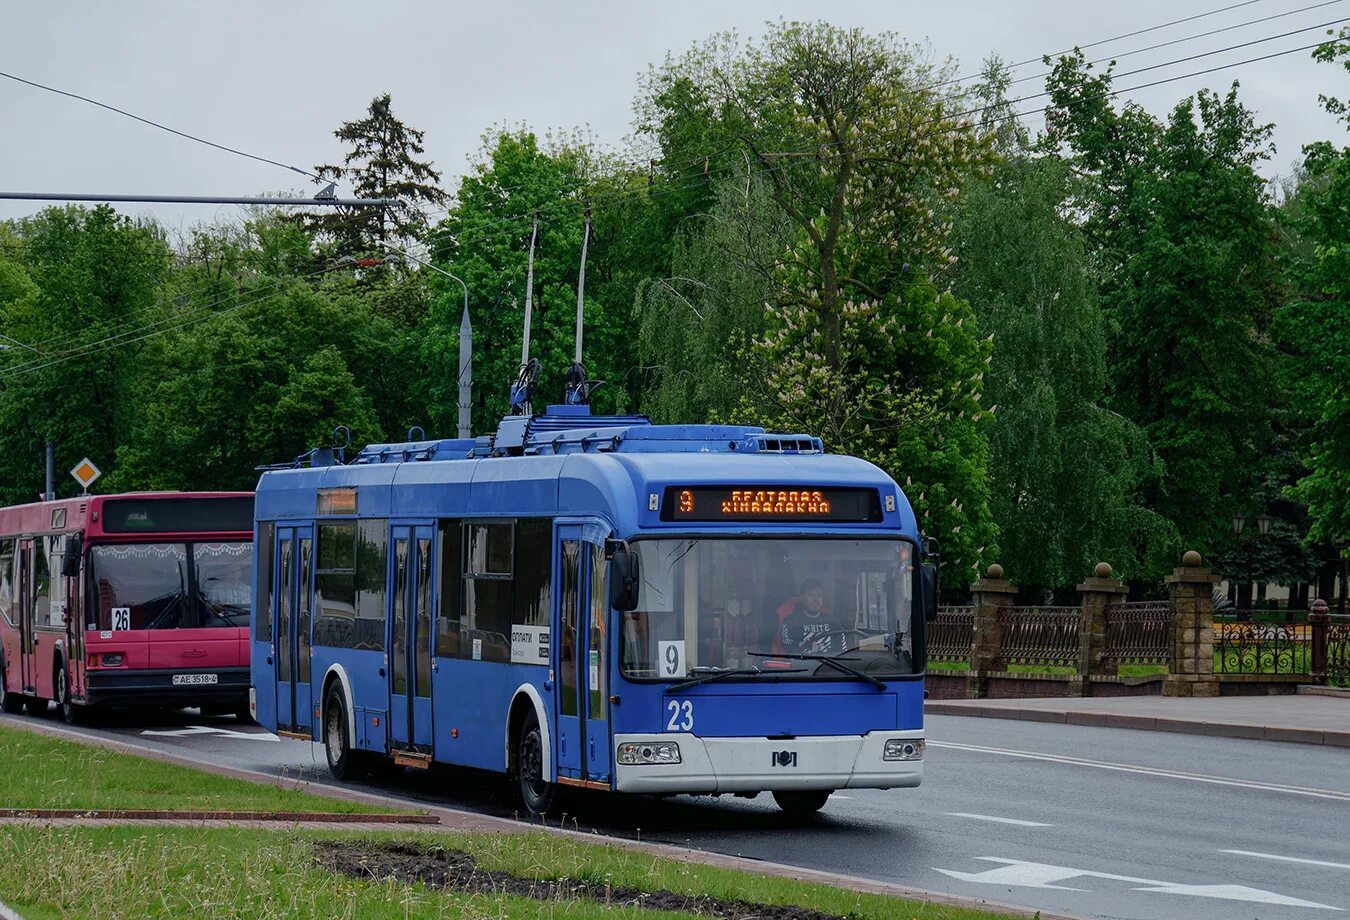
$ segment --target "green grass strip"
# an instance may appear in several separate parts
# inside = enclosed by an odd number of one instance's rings
[[[217,775],[182,766],[22,730],[0,727],[0,808],[30,808],[236,810],[275,812],[373,813],[388,812],[389,808],[322,796],[258,782]]]
[[[421,884],[355,879],[330,873],[320,865],[313,848],[318,839],[402,839],[460,849],[472,855],[482,868],[503,870],[528,879],[582,879],[597,883],[809,908],[862,920],[994,920],[1006,915],[904,900],[659,858],[618,846],[585,843],[553,834],[422,833],[340,834],[330,832],[113,827],[71,828],[0,826],[0,897],[30,920],[74,916],[94,918],[153,917],[236,918],[518,918],[669,918],[689,915],[557,898],[545,901],[491,894],[473,895],[429,889]]]

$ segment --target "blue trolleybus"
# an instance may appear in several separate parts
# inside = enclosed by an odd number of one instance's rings
[[[935,565],[925,562],[914,514],[899,486],[880,469],[858,458],[825,454],[819,438],[775,435],[756,427],[651,425],[644,417],[593,417],[586,405],[569,405],[505,419],[493,437],[370,446],[345,465],[319,450],[294,468],[263,472],[257,490],[251,659],[255,718],[278,733],[324,742],[332,774],[345,779],[384,760],[415,767],[444,763],[507,773],[530,813],[546,813],[560,787],[652,794],[770,794],[789,812],[818,810],[834,789],[916,787],[922,778],[925,621],[935,606]]]

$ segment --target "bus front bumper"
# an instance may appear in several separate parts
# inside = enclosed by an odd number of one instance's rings
[[[815,790],[855,788],[887,789],[918,786],[922,779],[922,730],[873,732],[860,736],[802,736],[786,740],[757,737],[703,738],[685,733],[619,734],[615,736],[615,787],[618,791],[649,794],[672,793],[750,793],[783,790]],[[625,744],[677,743],[680,763],[618,763],[617,754]],[[883,757],[889,740],[894,748],[908,742],[918,742],[918,759],[890,760]]]
[[[200,706],[241,707],[247,704],[250,685],[249,669],[245,667],[219,667],[198,671],[171,669],[91,669],[86,672],[86,687],[83,701],[91,705],[114,706],[154,706],[195,707]]]

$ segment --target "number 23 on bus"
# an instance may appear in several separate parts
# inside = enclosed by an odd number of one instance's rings
[[[925,625],[936,609],[936,567],[925,554],[911,507],[896,482],[865,460],[823,453],[816,439],[776,437],[754,427],[654,426],[639,417],[591,417],[585,407],[553,407],[527,425],[503,423],[495,439],[427,441],[366,447],[350,464],[288,468],[263,473],[257,491],[255,602],[250,642],[255,718],[274,731],[323,742],[332,773],[347,778],[386,759],[416,767],[442,762],[509,773],[527,810],[546,813],[560,787],[658,794],[772,794],[785,810],[814,811],[837,789],[913,787],[922,780]]]

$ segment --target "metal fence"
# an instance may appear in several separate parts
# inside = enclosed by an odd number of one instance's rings
[[[1308,625],[1281,623],[1224,622],[1214,624],[1214,670],[1216,674],[1242,674],[1295,675],[1309,673],[1311,661],[1311,629]]]
[[[1173,622],[1171,601],[1145,601],[1141,602],[1125,602],[1106,606],[1104,611],[1105,631],[1103,653],[1103,661],[1109,666],[1117,667],[1121,664],[1169,664],[1172,652]]]
[[[1326,678],[1328,684],[1341,687],[1350,687],[1350,617],[1332,616],[1327,631]]]
[[[1064,606],[1013,606],[1001,609],[999,613],[1000,637],[1000,659],[1008,665],[1035,665],[1076,669],[1079,658],[1079,638],[1080,608]]]
[[[970,658],[974,628],[974,606],[939,606],[937,618],[929,625],[928,638],[928,653],[930,660],[944,662],[967,663]]]

